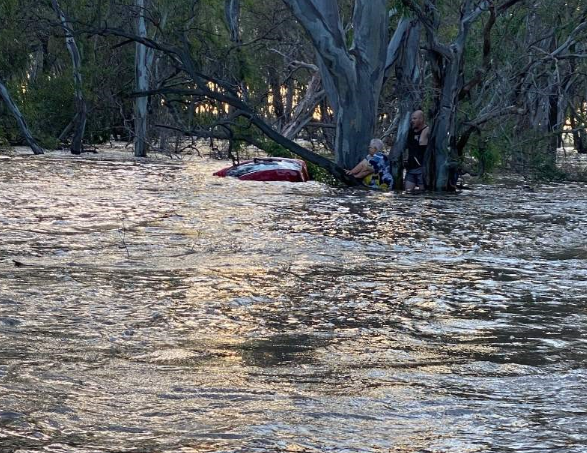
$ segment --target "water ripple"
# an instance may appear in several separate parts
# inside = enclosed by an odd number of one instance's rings
[[[223,163],[196,161],[179,164],[159,161],[43,156],[5,160],[0,171],[0,450],[24,452],[382,452],[442,451],[461,452],[549,451],[582,452],[587,448],[585,390],[587,383],[587,296],[587,187],[579,184],[541,186],[530,192],[502,185],[479,185],[460,195],[413,196],[335,189],[320,184],[260,183],[210,177]]]

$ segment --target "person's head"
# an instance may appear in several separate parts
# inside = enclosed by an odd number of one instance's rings
[[[411,118],[411,125],[413,129],[417,130],[421,129],[424,125],[425,123],[424,114],[422,110],[417,110],[412,113]]]
[[[373,139],[370,141],[369,150],[369,155],[373,155],[378,152],[382,152],[384,148],[384,144],[382,140],[378,139]]]

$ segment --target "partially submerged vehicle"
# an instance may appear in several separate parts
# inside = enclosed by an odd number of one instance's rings
[[[228,176],[237,178],[243,180],[268,181],[277,181],[304,182],[309,180],[309,176],[306,164],[303,160],[287,158],[270,157],[268,158],[258,158],[241,162],[240,164],[225,168],[214,173],[215,176],[224,177]]]

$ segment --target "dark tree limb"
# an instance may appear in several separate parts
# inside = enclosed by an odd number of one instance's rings
[[[35,155],[44,154],[44,149],[37,144],[30,131],[23,116],[11,97],[9,92],[3,82],[0,79],[0,96],[3,100],[14,117],[27,143],[31,148]]]

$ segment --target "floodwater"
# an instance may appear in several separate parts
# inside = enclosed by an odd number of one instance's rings
[[[458,195],[406,195],[335,189],[316,183],[257,183],[211,177],[224,163],[203,161],[143,161],[50,155],[38,157],[14,157],[0,161],[0,452],[183,452],[587,452],[587,187],[583,184],[534,186],[476,185]]]

